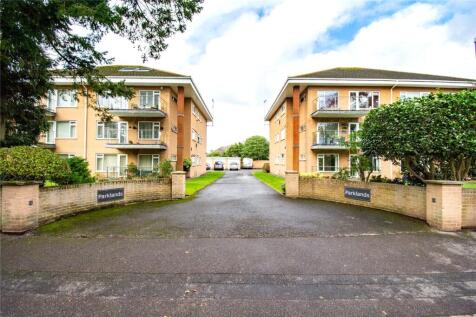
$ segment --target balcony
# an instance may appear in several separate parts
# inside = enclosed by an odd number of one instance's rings
[[[48,142],[49,143],[45,142],[39,142],[38,145],[39,147],[49,149],[54,149],[56,148],[56,144],[53,142],[54,143]]]
[[[331,136],[328,135],[320,136],[316,133],[316,137],[314,142],[312,146],[311,147],[312,150],[344,150],[348,149],[345,142],[345,138],[343,137]]]
[[[54,117],[56,114],[56,109],[51,107],[46,107],[45,109],[45,113],[47,117]]]
[[[141,139],[127,140],[123,138],[115,139],[108,140],[105,146],[107,148],[112,148],[126,150],[151,149],[160,150],[167,150],[167,144],[164,137],[161,135],[159,139]]]
[[[370,109],[348,109],[328,108],[324,108],[314,111],[311,115],[311,117],[316,118],[356,118],[361,117],[366,115]]]
[[[120,117],[128,117],[149,118],[162,118],[166,117],[166,112],[158,108],[147,108],[135,107],[137,108],[123,109],[109,109],[109,112],[113,115]]]

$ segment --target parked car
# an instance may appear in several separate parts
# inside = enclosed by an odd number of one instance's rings
[[[223,162],[219,161],[216,161],[214,164],[214,170],[224,170],[224,166]]]
[[[207,162],[206,165],[206,170],[210,170],[211,168],[211,166],[209,162]]]
[[[239,166],[238,162],[230,162],[229,165],[229,170],[239,170]]]
[[[244,169],[252,169],[253,167],[253,159],[249,158],[243,158],[242,167]]]

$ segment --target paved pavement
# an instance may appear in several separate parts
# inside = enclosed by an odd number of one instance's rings
[[[1,247],[2,285],[1,308],[2,316],[441,316],[476,313],[476,234],[470,230],[455,234],[434,232],[424,222],[387,212],[326,202],[286,199],[244,172],[231,172],[204,190],[193,200],[171,204],[140,204],[98,212],[99,217],[84,217],[45,228],[24,236],[2,236]]]

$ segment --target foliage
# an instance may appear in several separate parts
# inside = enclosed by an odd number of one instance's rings
[[[283,193],[283,189],[282,185],[285,183],[285,179],[282,177],[264,172],[262,171],[256,171],[251,174],[254,176],[262,182],[269,186],[275,190],[280,193]]]
[[[243,158],[242,151],[243,153],[243,143],[239,142],[231,145],[224,151],[223,155],[227,157],[238,157]]]
[[[370,111],[363,125],[362,134],[362,149],[368,155],[376,155],[396,163],[401,161],[410,174],[423,182],[428,179],[438,179],[465,180],[476,156],[476,90],[453,93],[444,93],[440,92],[424,97],[400,100],[390,105],[384,106]]]
[[[268,163],[264,163],[262,169],[264,171],[267,173],[270,173],[270,164]]]
[[[36,1],[32,0],[0,1],[0,23],[2,39],[0,45],[0,82],[5,83],[2,87],[0,101],[0,145],[10,146],[22,144],[27,145],[34,144],[39,133],[47,130],[44,108],[36,106],[51,88],[51,77],[61,72],[50,70],[56,68],[64,68],[62,73],[73,77],[74,87],[80,94],[89,95],[91,90],[104,95],[131,97],[133,93],[123,82],[113,83],[100,74],[95,66],[109,64],[114,60],[107,57],[107,53],[96,50],[97,45],[106,34],[111,33],[128,38],[141,52],[144,60],[149,57],[157,59],[167,46],[166,39],[176,32],[184,32],[187,21],[191,20],[193,15],[201,11],[202,0],[173,0],[169,1],[155,0],[144,1],[126,0],[77,0],[73,1],[53,0]],[[103,118],[110,118],[106,110],[100,110]],[[81,32],[74,31],[81,27]],[[85,87],[91,88],[86,92]]]
[[[337,172],[331,177],[334,179],[343,180],[347,180],[349,179],[351,175],[349,170],[346,168],[340,168],[338,172]]]
[[[127,167],[127,175],[129,178],[132,177],[137,176],[139,172],[137,165],[134,163],[129,163]]]
[[[74,184],[87,183],[91,183],[95,181],[95,177],[92,177],[89,169],[87,160],[77,156],[73,156],[75,157],[68,158],[66,161],[71,171],[71,175],[70,182]]]
[[[38,181],[43,183],[47,180],[60,184],[64,184],[69,182],[71,177],[71,171],[66,161],[51,151],[47,149],[25,146],[20,146],[9,148],[0,148],[0,180],[5,181]]]
[[[224,153],[219,150],[213,150],[206,155],[209,157],[219,157],[224,155]]]
[[[299,175],[300,177],[313,178],[321,179],[325,177],[321,174],[317,172],[306,172],[304,173],[300,173]]]
[[[246,157],[251,158],[254,160],[267,160],[269,157],[269,144],[267,140],[262,136],[252,136],[245,140],[242,151],[242,157]]]
[[[369,155],[361,152],[361,132],[357,131],[350,135],[349,141],[344,142],[349,151],[349,155],[353,155],[354,159],[350,167],[349,177],[357,173],[361,181],[365,182],[369,182],[370,177],[373,172],[372,159]]]
[[[170,177],[173,171],[173,167],[170,160],[165,160],[161,162],[160,163],[159,167],[160,171],[160,175],[163,177]]]
[[[193,195],[200,190],[216,181],[224,175],[224,172],[220,171],[210,171],[205,174],[198,177],[186,179],[186,195],[189,196]]]
[[[192,166],[192,162],[190,158],[185,158],[183,161],[183,167],[184,171],[189,171],[191,166]]]

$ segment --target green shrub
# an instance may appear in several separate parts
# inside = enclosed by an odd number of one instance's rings
[[[74,184],[87,183],[91,183],[95,181],[95,178],[91,176],[90,169],[89,171],[88,163],[85,159],[80,157],[75,156],[67,159],[66,161],[71,171],[71,177],[70,181]]]
[[[191,166],[192,166],[192,162],[190,158],[185,158],[187,159],[184,159],[183,163],[183,167],[184,171],[189,171]]]
[[[71,178],[71,171],[66,161],[48,149],[26,146],[20,146],[9,148],[0,148],[0,180],[7,181],[38,181],[43,183],[47,180],[60,184],[64,184],[69,182]]]
[[[264,171],[268,173],[270,173],[270,164],[268,163],[264,163],[263,165],[263,169],[262,167],[263,171]]]
[[[159,169],[160,167],[160,175],[163,177],[170,177],[173,170],[173,167],[170,160],[167,160],[160,162]]]
[[[340,168],[339,171],[334,174],[333,174],[332,178],[334,179],[343,180],[348,180],[350,177],[350,171],[346,168]]]
[[[138,170],[137,165],[133,163],[129,163],[127,167],[127,177],[130,178],[137,176],[139,171]]]

